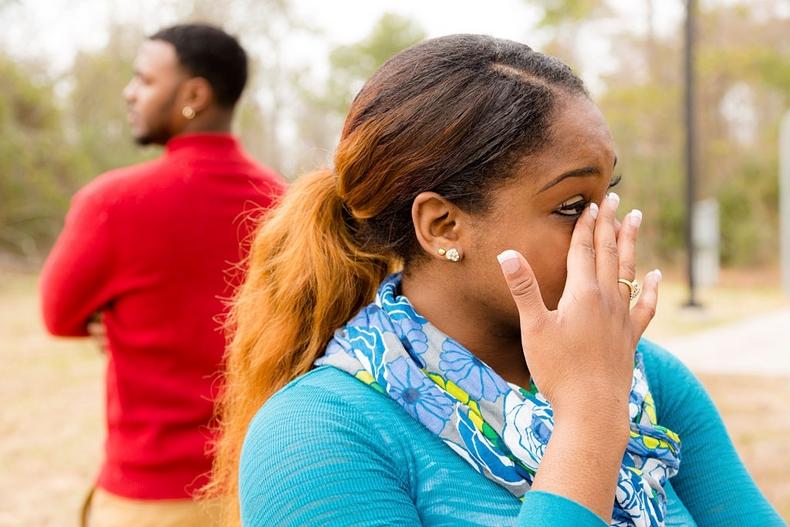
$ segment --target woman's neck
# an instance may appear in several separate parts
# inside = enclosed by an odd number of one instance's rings
[[[446,280],[433,280],[425,271],[408,275],[404,274],[401,286],[401,294],[407,297],[417,312],[431,322],[435,327],[461,344],[489,366],[508,382],[527,388],[530,378],[529,373],[523,354],[519,331],[508,330],[493,320],[485,308],[472,298],[457,298],[457,289],[453,288]]]

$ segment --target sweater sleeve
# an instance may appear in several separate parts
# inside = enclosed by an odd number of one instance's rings
[[[517,522],[517,527],[606,527],[607,525],[600,517],[579,503],[559,495],[541,491],[531,491],[526,494]]]
[[[91,316],[98,311],[111,300],[112,244],[109,213],[105,199],[90,185],[75,195],[65,221],[64,227],[49,255],[42,271],[40,286],[43,318],[49,332],[58,336],[87,336],[86,326]]]
[[[762,527],[781,526],[785,524],[754,483],[738,455],[714,404],[700,382],[678,359],[652,343],[643,341],[646,375],[655,400],[659,423],[676,432],[681,437],[681,463],[679,473],[671,480],[674,488],[699,527],[756,526]]]

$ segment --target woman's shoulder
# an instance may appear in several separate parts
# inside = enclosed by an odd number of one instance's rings
[[[693,410],[707,401],[708,397],[703,385],[685,364],[668,350],[653,342],[643,338],[639,341],[638,348],[642,355],[645,373],[658,413],[666,415],[682,408]]]
[[[684,378],[688,376],[693,376],[689,369],[674,355],[670,351],[656,343],[647,339],[641,338],[636,349],[641,353],[643,360],[645,372],[651,387],[661,385],[679,378]]]
[[[242,514],[252,524],[268,525],[274,517],[284,514],[307,514],[300,501],[294,499],[296,489],[314,497],[327,507],[335,507],[339,495],[347,497],[383,478],[392,483],[388,488],[407,489],[414,467],[407,452],[409,440],[399,420],[400,410],[390,407],[392,401],[350,375],[326,365],[296,379],[280,390],[264,404],[250,423],[242,450],[239,468],[239,486]]]
[[[403,427],[401,412],[394,402],[352,376],[333,367],[322,366],[295,379],[272,396],[259,410],[251,422],[245,440],[244,451],[250,454],[270,449],[280,442],[287,444],[290,438],[303,445],[309,442],[325,445],[336,443],[339,439],[360,449],[386,445],[389,451],[398,451],[398,443],[404,443],[401,435],[392,432]]]
[[[321,366],[295,379],[277,392],[262,406],[254,420],[266,419],[273,414],[281,414],[300,413],[308,406],[313,413],[327,407],[333,411],[341,413],[350,412],[354,413],[372,407],[387,406],[390,401],[364,383],[349,374],[331,366]],[[366,410],[363,414],[368,415]]]

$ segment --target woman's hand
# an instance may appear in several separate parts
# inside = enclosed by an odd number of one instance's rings
[[[618,283],[618,278],[633,280],[635,276],[635,246],[641,212],[635,211],[627,215],[617,235],[615,214],[619,199],[616,194],[609,194],[599,209],[594,203],[586,209],[576,224],[567,259],[567,277],[565,289],[556,310],[549,311],[543,302],[537,281],[526,259],[515,251],[504,251],[498,258],[518,309],[520,317],[523,350],[532,378],[541,391],[551,402],[556,412],[570,410],[591,400],[626,405],[631,384],[635,346],[655,313],[660,272],[655,271],[647,275],[643,292],[634,308],[630,309],[629,290],[626,285]]]
[[[555,429],[533,487],[558,493],[579,501],[606,519],[611,515],[616,479],[628,435],[628,401],[633,371],[636,344],[655,313],[660,272],[654,271],[646,276],[643,291],[636,305],[631,310],[629,288],[617,279],[635,280],[635,246],[641,213],[635,210],[626,216],[618,232],[615,214],[619,201],[617,194],[609,194],[599,208],[593,204],[586,209],[576,224],[568,254],[566,287],[555,311],[548,310],[543,302],[535,277],[526,259],[515,251],[506,251],[499,255],[500,264],[517,306],[520,318],[523,351],[532,379],[551,404],[555,413]]]

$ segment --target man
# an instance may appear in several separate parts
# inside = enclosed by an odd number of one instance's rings
[[[44,321],[50,333],[60,336],[88,336],[88,325],[100,315],[107,331],[107,435],[104,460],[91,501],[84,514],[90,526],[115,525],[204,525],[209,521],[191,495],[205,483],[212,461],[207,449],[211,440],[210,425],[225,342],[221,329],[222,302],[233,294],[234,281],[227,272],[243,257],[240,243],[250,230],[249,214],[270,206],[286,187],[281,177],[251,161],[230,132],[233,111],[247,80],[247,55],[236,40],[218,28],[205,25],[179,25],[159,31],[143,43],[136,58],[134,76],[124,91],[132,133],[138,143],[165,145],[165,152],[160,159],[102,174],[75,195],[63,229],[44,267],[41,285]]]

